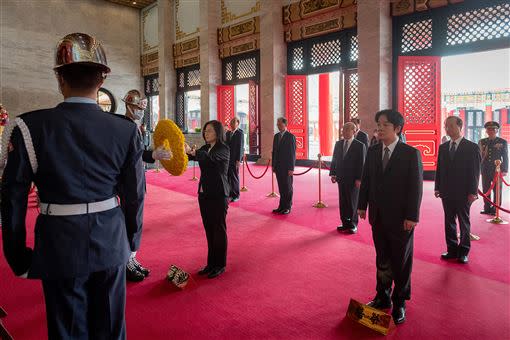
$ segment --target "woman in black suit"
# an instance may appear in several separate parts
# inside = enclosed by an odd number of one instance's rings
[[[191,160],[195,160],[199,162],[201,173],[198,189],[198,193],[200,210],[206,234],[208,246],[208,250],[207,265],[197,273],[200,275],[206,275],[210,278],[216,277],[225,271],[227,248],[226,218],[228,207],[228,198],[230,191],[227,177],[230,151],[225,142],[224,128],[218,120],[213,120],[205,123],[202,134],[206,144],[197,150],[191,148],[187,145],[185,145],[186,152]]]

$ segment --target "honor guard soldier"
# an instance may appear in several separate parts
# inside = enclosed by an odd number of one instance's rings
[[[145,180],[142,159],[142,145],[136,124],[123,116],[103,112],[96,102],[97,93],[109,71],[103,47],[94,37],[81,33],[73,33],[65,37],[57,44],[55,74],[64,101],[55,107],[22,114],[9,125],[10,147],[2,149],[1,166],[5,166],[2,178],[2,193],[1,211],[3,219],[2,232],[4,254],[14,273],[20,277],[42,280],[46,307],[48,339],[125,339],[126,266],[130,253],[139,247],[142,224]],[[34,249],[27,247],[25,222],[29,189],[33,181],[37,187],[40,199],[40,213],[36,220]]]
[[[147,99],[143,97],[139,90],[135,89],[128,91],[122,100],[125,102],[126,109],[125,116],[133,121],[137,124],[141,140],[144,132],[143,129],[142,120],[144,116],[145,109],[147,108]],[[142,265],[136,258],[136,251],[133,251],[126,266],[126,277],[128,281],[137,282],[141,281],[150,274],[150,270]],[[155,163],[156,160],[167,160],[171,158],[171,152],[160,147],[155,150],[149,149],[142,152],[142,160],[147,163]]]
[[[500,127],[499,123],[494,121],[490,121],[484,124],[488,137],[480,140],[479,145],[482,157],[481,171],[482,179],[482,187],[484,194],[488,191],[491,185],[496,169],[495,161],[500,160],[502,161],[500,168],[502,176],[506,176],[508,169],[508,151],[507,142],[504,138],[497,137],[497,133]],[[481,214],[495,215],[496,211],[494,206],[484,199],[484,210],[481,211]],[[488,198],[492,197],[492,201],[496,203],[496,184],[492,191],[492,196],[489,192]],[[500,203],[501,201],[501,181],[499,182],[500,188]]]

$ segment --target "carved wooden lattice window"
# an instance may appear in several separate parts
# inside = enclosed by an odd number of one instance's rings
[[[306,96],[307,91],[306,86],[306,76],[296,76],[288,75],[286,81],[286,116],[288,120],[288,129],[296,136],[296,157],[299,159],[304,159],[308,157],[308,126]]]
[[[254,56],[253,58],[243,59],[245,60],[240,60],[237,65],[237,78],[240,79],[244,79],[251,78],[255,77],[257,72],[256,67],[256,59]]]
[[[195,69],[197,70],[191,70],[187,75],[187,86],[189,87],[200,86],[200,69]]]
[[[260,52],[258,51],[245,53],[222,59],[222,84],[229,85],[245,84],[251,80],[258,82],[260,77],[259,74],[259,66]]]
[[[354,36],[351,36],[349,56],[350,61],[357,61],[359,57],[359,51],[358,36],[356,35],[352,35]]]
[[[157,74],[152,74],[154,75],[145,76],[144,79],[144,92],[146,96],[151,96],[158,95],[159,93],[159,75]]]
[[[200,88],[200,69],[199,65],[193,65],[191,66],[177,69],[177,87],[178,91],[185,91],[196,90]]]
[[[432,19],[420,21],[410,23],[403,26],[402,30],[401,45],[401,52],[404,53],[415,51],[428,49],[432,47]]]
[[[185,74],[186,73],[183,72],[179,73],[178,78],[178,87],[184,89],[185,87]]]
[[[358,90],[359,78],[358,74],[357,69],[353,69],[345,71],[344,75],[345,103],[344,108],[345,112],[344,117],[345,121],[349,121],[353,118],[358,118],[359,113],[358,106],[359,91]]]
[[[448,17],[447,24],[447,45],[459,45],[484,40],[488,40],[505,37],[510,37],[510,3],[502,3],[502,4],[494,6],[466,12],[452,15]]]
[[[341,61],[341,42],[339,38],[334,40],[328,41],[314,44],[311,49],[311,66],[314,68],[329,65],[339,64]]]
[[[436,91],[435,84],[437,83],[436,74],[436,63],[417,62],[407,64],[404,70],[404,79],[403,104],[406,123],[413,124],[434,124],[436,120],[435,114],[436,96]]]
[[[185,107],[184,92],[182,91],[178,91],[176,97],[176,124],[180,127],[178,128],[184,129],[185,127]]]
[[[304,60],[304,47],[300,46],[302,47],[297,47],[292,49],[291,54],[292,61],[291,64],[292,69],[297,71],[303,69],[305,65]]]

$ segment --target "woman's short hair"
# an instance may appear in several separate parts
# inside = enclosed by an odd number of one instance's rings
[[[212,125],[215,131],[216,135],[216,142],[224,144],[225,142],[225,131],[223,126],[222,123],[217,120],[212,120],[205,123],[203,128],[202,131],[202,135],[205,142],[205,131],[208,125]]]

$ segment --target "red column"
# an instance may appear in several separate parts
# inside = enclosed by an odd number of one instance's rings
[[[320,151],[322,155],[329,156],[333,154],[333,118],[331,106],[330,79],[330,77],[328,73],[324,74],[319,74],[319,122],[320,144]]]

